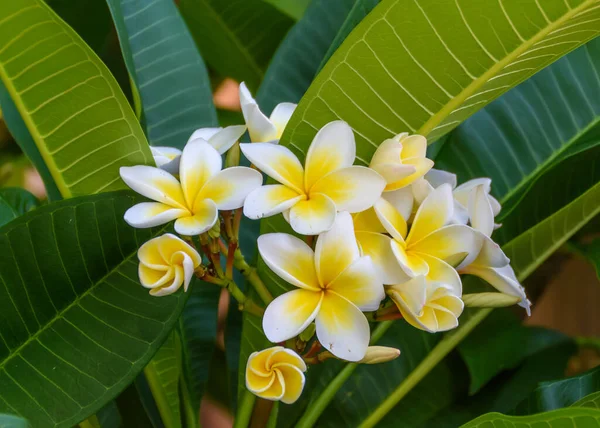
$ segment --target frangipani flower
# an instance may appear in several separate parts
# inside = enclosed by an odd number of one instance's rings
[[[433,167],[433,161],[426,158],[426,154],[427,142],[424,136],[414,135],[409,136],[408,133],[402,133],[390,139],[385,140],[377,149],[371,160],[370,167],[380,173],[385,179],[387,183],[385,191],[390,191],[402,188],[412,183],[427,173]]]
[[[483,235],[483,245],[479,254],[473,261],[460,269],[460,273],[470,274],[480,277],[502,293],[521,298],[520,306],[526,309],[529,316],[531,303],[527,298],[525,291],[517,279],[513,269],[509,264],[509,260],[499,246],[489,238],[494,228],[494,210],[484,184],[480,184],[471,191],[468,203],[468,209],[473,227]]]
[[[305,235],[316,235],[329,229],[335,221],[336,212],[347,211],[351,213],[359,212],[370,208],[380,196],[385,186],[385,180],[375,171],[365,167],[352,165],[355,159],[356,150],[353,132],[347,123],[340,121],[334,121],[324,126],[314,138],[308,151],[304,169],[296,156],[286,147],[265,143],[240,144],[240,148],[245,155],[256,167],[281,184],[263,186],[249,195],[244,207],[244,214],[251,219],[267,217],[289,210],[289,221],[295,232]]]
[[[409,232],[406,221],[394,206],[384,199],[380,199],[375,206],[375,210],[381,222],[392,237],[391,248],[398,262],[406,274],[411,277],[422,275],[433,281],[447,284],[458,290],[461,286],[460,278],[453,266],[465,261],[466,265],[478,255],[482,242],[481,234],[466,225],[447,225],[452,216],[453,210],[453,200],[450,186],[445,184],[434,190],[423,202],[417,211]]]
[[[140,194],[155,201],[139,203],[128,210],[124,217],[126,222],[134,227],[142,228],[153,227],[176,219],[175,229],[178,234],[192,236],[207,232],[218,220],[218,210],[230,210],[240,208],[248,194],[262,184],[262,177],[260,173],[250,168],[242,167],[233,167],[222,170],[222,159],[218,152],[204,140],[198,139],[187,144],[182,153],[180,164],[180,182],[170,174],[159,168],[144,166],[122,167],[119,172],[127,185]]]
[[[396,304],[406,321],[415,327],[432,333],[449,330],[458,326],[458,318],[464,309],[464,305],[458,294],[460,290],[455,289],[452,285],[427,280],[424,276],[420,275],[404,283],[391,286],[386,288],[386,292]]]
[[[369,257],[360,257],[354,234],[351,216],[346,212],[341,212],[338,216],[332,228],[318,237],[315,252],[303,241],[291,235],[280,233],[261,235],[258,240],[258,246],[262,259],[276,275],[298,288],[278,297],[269,304],[263,318],[263,330],[270,341],[277,343],[297,336],[314,320],[316,325],[316,334],[319,342],[335,356],[350,361],[359,361],[364,357],[369,341],[369,325],[362,311],[375,311],[384,297],[383,286]]]
[[[191,143],[198,140],[203,140],[216,149],[219,154],[223,154],[228,150],[239,140],[246,130],[246,125],[233,125],[224,128],[220,127],[200,128],[193,133],[188,140],[187,144]]]
[[[180,157],[182,152],[177,148],[162,146],[151,146],[150,149],[157,167],[162,169],[172,174],[178,174]]]
[[[154,296],[162,296],[174,293],[183,285],[186,292],[196,268],[201,264],[201,257],[196,250],[184,241],[172,234],[166,234],[148,241],[138,249],[138,258],[140,262],[138,272],[141,284],[146,288],[150,289],[150,294]]]
[[[241,108],[249,133],[252,142],[267,142],[277,144],[297,105],[293,103],[284,102],[277,105],[272,112],[268,119],[260,109],[257,103],[243,81],[239,87],[239,93]]]
[[[281,401],[287,404],[294,403],[301,395],[305,382],[304,372],[308,369],[303,359],[293,351],[280,346],[276,346],[261,351],[252,353],[248,360],[246,368],[246,386],[249,391],[258,396],[265,399],[275,401]]]

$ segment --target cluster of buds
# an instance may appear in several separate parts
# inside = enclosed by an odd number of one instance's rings
[[[189,284],[193,275],[227,288],[244,308],[262,317],[262,327],[267,338],[277,346],[253,353],[247,362],[246,387],[260,397],[292,403],[302,394],[307,366],[332,358],[369,364],[390,361],[400,355],[399,349],[369,346],[371,321],[403,319],[414,327],[432,333],[456,328],[465,306],[506,306],[518,303],[529,311],[530,304],[504,253],[491,237],[501,205],[490,195],[491,179],[474,179],[457,187],[455,174],[433,169],[434,162],[426,157],[427,140],[422,136],[402,133],[381,143],[368,166],[355,166],[356,148],[353,130],[343,121],[330,122],[317,132],[302,163],[291,150],[277,144],[296,105],[282,102],[269,117],[264,115],[243,83],[240,87],[241,108],[247,125],[197,130],[181,152],[168,148],[152,148],[158,167],[138,166],[120,169],[122,178],[132,189],[154,201],[137,204],[126,212],[125,221],[135,227],[151,227],[174,221],[176,236],[168,233],[144,244],[138,252],[140,282],[155,296],[167,295]],[[271,271],[294,288],[273,299],[253,268],[244,261],[237,244],[242,213],[252,220],[281,214],[298,236],[285,233],[270,233],[259,236],[257,244],[260,256]],[[267,306],[263,309],[244,295],[232,280],[234,266],[247,276]],[[500,292],[463,295],[461,273],[479,276]],[[255,168],[238,167],[240,150]],[[247,128],[253,143],[238,144]],[[263,185],[259,170],[278,184]],[[223,169],[222,155],[226,156],[227,167]],[[225,256],[225,270],[221,265],[221,255]]]

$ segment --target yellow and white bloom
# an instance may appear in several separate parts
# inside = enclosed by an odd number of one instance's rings
[[[315,321],[317,338],[322,345],[338,358],[351,361],[360,361],[365,355],[369,341],[369,324],[362,311],[372,311],[377,309],[381,300],[385,297],[383,286],[369,257],[360,257],[354,234],[351,216],[346,212],[342,212],[338,216],[332,228],[318,237],[315,252],[303,241],[291,235],[280,233],[261,235],[258,240],[258,248],[263,260],[276,275],[298,288],[278,297],[267,307],[263,319],[263,329],[268,339],[276,343],[290,339],[301,333],[311,322]]]
[[[276,106],[268,118],[260,109],[257,103],[243,81],[239,87],[239,93],[241,108],[249,133],[252,142],[267,142],[277,144],[297,105],[293,103],[282,102]]]
[[[200,140],[203,140],[216,149],[219,154],[223,154],[233,146],[241,137],[246,132],[246,125],[233,125],[224,128],[220,127],[201,128],[195,131],[192,134],[188,140],[187,144]]]
[[[426,158],[427,140],[422,135],[410,135],[407,133],[402,133],[390,139],[385,140],[377,149],[372,158],[370,166],[384,177],[387,183],[385,191],[390,191],[399,189],[409,185],[426,174],[433,166],[433,161]]]
[[[157,202],[143,202],[132,207],[124,214],[125,221],[133,227],[144,228],[152,227],[176,220],[175,229],[178,234],[192,236],[207,232],[218,220],[218,210],[230,210],[240,208],[248,194],[262,185],[262,175],[251,168],[241,167],[233,167],[222,170],[222,160],[220,154],[204,140],[199,139],[186,145],[181,156],[179,173],[181,182],[172,175],[161,169],[147,166],[121,167],[120,174],[125,183],[136,192]]]
[[[262,171],[281,184],[263,186],[250,194],[244,207],[244,214],[251,219],[258,219],[289,211],[288,220],[295,232],[305,235],[316,235],[329,229],[335,221],[336,212],[347,211],[351,213],[363,211],[371,207],[380,196],[385,186],[385,180],[374,170],[360,166],[353,166],[356,154],[354,135],[348,124],[342,121],[334,121],[324,126],[315,136],[308,151],[304,168],[296,156],[286,147],[265,143],[240,144],[240,147],[245,156]]]
[[[139,267],[138,272],[141,285],[149,289],[152,296],[162,296],[172,294],[182,286],[186,292],[195,270],[201,263],[201,257],[196,250],[184,241],[172,234],[166,234],[148,241],[141,246],[138,251]]]
[[[424,276],[420,275],[404,283],[387,287],[386,292],[396,304],[406,321],[415,327],[432,333],[449,330],[458,326],[458,319],[464,308],[464,304],[457,294],[457,290],[451,285],[433,281],[428,281]]]
[[[393,239],[390,241],[392,251],[403,270],[410,277],[422,275],[432,281],[446,284],[460,291],[461,285],[460,279],[454,267],[462,262],[469,263],[476,257],[480,250],[482,243],[482,236],[470,227],[463,225],[448,225],[453,213],[453,202],[451,188],[447,185],[442,185],[429,194],[417,211],[409,232],[406,221],[394,206],[384,199],[380,199],[375,206],[375,210],[381,222]]]
[[[471,190],[468,202],[468,209],[471,223],[475,229],[479,231],[483,237],[483,243],[480,253],[473,261],[460,268],[459,272],[478,276],[503,293],[520,298],[519,306],[525,308],[529,316],[531,303],[527,298],[524,288],[519,282],[512,268],[509,263],[510,261],[498,245],[490,237],[494,227],[494,208],[489,198],[485,184],[480,184]]]
[[[178,174],[180,157],[182,152],[177,148],[162,146],[157,146],[155,147],[151,146],[150,149],[157,167],[162,169],[172,174]]]
[[[261,351],[252,353],[249,358],[246,367],[246,385],[247,389],[257,396],[268,400],[277,401],[281,401],[287,404],[294,403],[301,395],[305,382],[305,377],[304,373],[307,369],[305,362],[298,354],[291,350],[280,346],[276,346]]]

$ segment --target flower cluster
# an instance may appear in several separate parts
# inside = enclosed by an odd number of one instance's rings
[[[247,125],[200,129],[193,133],[182,152],[168,147],[152,147],[157,167],[141,166],[121,168],[121,176],[128,186],[154,202],[142,202],[127,210],[124,220],[133,227],[153,227],[174,221],[174,231],[184,239],[169,233],[146,242],[138,251],[140,283],[158,297],[188,287],[193,275],[227,288],[244,309],[261,316],[265,336],[276,345],[286,343],[288,348],[277,346],[251,354],[246,367],[246,387],[260,397],[291,403],[302,393],[306,363],[319,363],[330,358],[370,364],[388,361],[399,356],[399,349],[369,346],[371,321],[401,319],[423,331],[436,332],[454,329],[465,306],[497,306],[517,303],[529,311],[530,304],[504,253],[491,237],[501,205],[491,195],[491,179],[481,178],[457,185],[455,174],[433,169],[434,162],[426,157],[427,140],[422,136],[403,133],[382,142],[375,152],[368,167],[355,165],[356,151],[353,129],[342,120],[328,123],[317,132],[302,163],[292,151],[277,143],[296,106],[287,102],[278,105],[269,118],[263,114],[244,83],[240,87],[240,104]],[[289,284],[288,290],[274,299],[236,246],[242,212],[252,220],[281,214],[298,236],[285,233],[269,233],[258,237],[257,246],[263,262],[278,277]],[[238,289],[231,274],[234,265],[247,277],[267,305],[264,311]],[[463,296],[461,273],[478,276],[501,292]],[[237,167],[240,150],[255,168]],[[247,128],[252,143],[238,144]],[[265,186],[259,170],[276,182]],[[229,149],[227,167],[223,169],[222,157]],[[226,270],[221,267],[221,254],[226,258]]]

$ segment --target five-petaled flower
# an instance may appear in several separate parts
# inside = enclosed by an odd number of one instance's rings
[[[308,369],[303,359],[293,351],[280,346],[276,346],[264,350],[252,353],[249,358],[246,367],[246,388],[256,395],[262,398],[274,401],[281,401],[287,404],[293,403],[298,399],[302,392],[305,382],[304,372]]]
[[[146,166],[121,167],[120,174],[126,184],[138,193],[155,201],[139,203],[128,210],[125,214],[125,221],[133,227],[143,228],[156,226],[176,219],[175,231],[182,235],[192,236],[207,232],[218,220],[218,210],[230,210],[240,208],[249,193],[260,186],[262,182],[262,175],[251,168],[243,167],[233,167],[222,170],[222,160],[218,151],[202,139],[196,139],[186,145],[181,156],[179,172],[180,181],[162,169]]]
[[[308,151],[304,169],[296,156],[286,147],[265,143],[240,144],[241,150],[252,163],[269,176],[282,184],[266,185],[252,192],[248,197],[244,207],[244,214],[251,219],[258,219],[289,211],[286,216],[295,232],[306,235],[316,235],[330,229],[336,219],[336,212],[347,211],[351,213],[359,212],[370,208],[380,196],[385,186],[385,180],[374,170],[361,166],[353,166],[356,154],[356,149],[353,131],[346,122],[334,121],[324,126],[315,136]]]
[[[365,355],[369,341],[369,325],[362,311],[372,311],[377,309],[381,300],[385,297],[383,286],[369,257],[361,257],[355,238],[350,214],[342,212],[338,216],[332,228],[318,237],[315,252],[303,241],[291,235],[279,233],[267,234],[259,237],[258,246],[262,259],[272,271],[287,282],[298,288],[276,298],[267,308],[263,318],[263,330],[270,341],[277,343],[294,337],[299,334],[314,320],[316,324],[316,334],[320,343],[338,358],[359,362]]]
[[[252,142],[265,142],[277,144],[281,136],[297,105],[293,103],[284,102],[277,105],[268,118],[260,109],[257,103],[243,81],[239,87],[239,93],[241,108],[249,133]]]
[[[138,258],[140,262],[138,271],[141,284],[150,290],[150,294],[154,296],[163,296],[174,293],[183,285],[186,292],[196,268],[201,264],[201,258],[197,251],[183,240],[172,234],[165,234],[147,241],[138,249]]]
[[[410,324],[415,327],[432,333],[449,330],[458,326],[458,319],[464,308],[464,304],[459,297],[461,292],[455,285],[426,280],[422,274],[403,283],[390,286],[385,289],[387,293],[397,305],[404,318]]]

